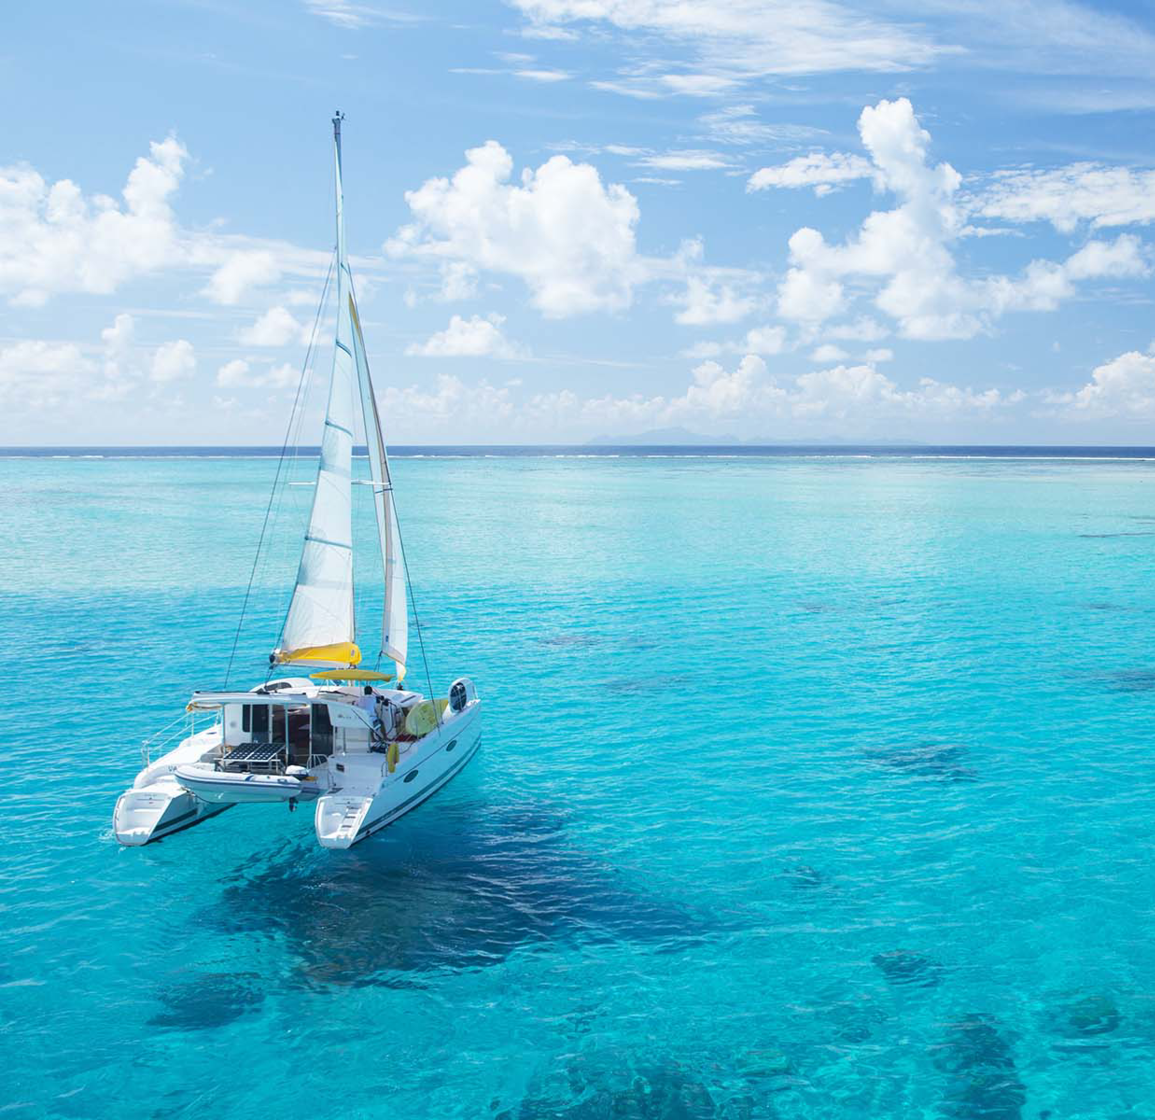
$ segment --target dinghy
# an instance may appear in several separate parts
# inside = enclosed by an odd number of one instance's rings
[[[469,677],[455,679],[441,698],[406,689],[410,590],[394,498],[393,485],[362,334],[345,242],[341,148],[341,113],[333,119],[336,175],[336,334],[318,468],[295,586],[266,680],[247,691],[195,691],[177,730],[146,743],[143,768],[115,806],[113,830],[120,843],[137,847],[197,824],[234,805],[313,803],[316,838],[323,847],[345,849],[392,823],[440,789],[467,764],[480,745],[480,701]],[[384,591],[377,668],[362,666],[354,599],[352,487],[362,481],[372,492]],[[354,433],[363,431],[368,451],[369,478],[353,478]],[[393,672],[380,671],[381,660],[392,663]],[[308,677],[286,674],[314,670]]]

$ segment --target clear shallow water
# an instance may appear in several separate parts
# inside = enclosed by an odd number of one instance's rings
[[[0,819],[0,1015],[6,1116],[103,1116],[542,1117],[1155,1117],[1155,747],[1155,463],[782,457],[774,458],[431,458],[396,462],[402,516],[436,687],[470,671],[487,703],[483,752],[442,794],[382,834],[344,855],[316,849],[308,812],[243,807],[145,850],[119,850],[108,829],[114,799],[137,771],[139,741],[178,713],[191,688],[221,684],[274,464],[266,459],[0,460],[0,637],[9,654],[0,730],[6,761]],[[233,683],[260,681],[287,592],[308,489],[289,489],[276,549],[259,573]]]

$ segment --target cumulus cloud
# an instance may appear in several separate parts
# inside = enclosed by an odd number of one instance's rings
[[[685,292],[674,299],[683,307],[674,317],[679,324],[693,326],[734,323],[747,316],[755,308],[755,302],[751,297],[739,295],[732,286],[723,283],[714,284],[704,275],[689,275]]]
[[[150,372],[152,380],[159,383],[166,383],[191,377],[195,371],[197,363],[193,344],[184,338],[174,341],[165,343],[158,347],[152,359]]]
[[[1113,418],[1149,420],[1155,418],[1155,342],[1146,352],[1129,351],[1093,369],[1091,381],[1074,392],[1051,392],[1045,398],[1049,404],[1059,406],[1058,413],[1069,419],[1090,419]]]
[[[175,137],[150,144],[150,156],[138,158],[122,191],[122,203],[106,195],[86,196],[74,182],[65,178],[49,185],[37,171],[24,164],[0,169],[0,291],[16,304],[41,305],[54,295],[69,292],[108,294],[130,279],[166,267],[182,254],[170,202],[183,177],[188,151]]]
[[[279,305],[271,308],[260,316],[251,326],[242,330],[239,335],[239,341],[245,346],[270,347],[280,347],[295,342],[307,343],[311,332],[310,326],[300,322],[284,307]]]
[[[810,354],[810,360],[819,363],[841,362],[850,356],[846,351],[834,344],[827,343],[819,346]]]
[[[455,375],[441,374],[436,378],[436,388],[432,391],[416,385],[405,387],[388,386],[380,396],[384,412],[403,413],[426,420],[443,421],[450,418],[468,418],[474,430],[486,421],[508,419],[514,411],[508,388],[494,386],[484,379],[471,387]]]
[[[192,345],[186,340],[167,341],[150,351],[137,344],[135,319],[128,313],[119,313],[112,324],[100,331],[100,346],[86,346],[73,342],[27,339],[0,348],[0,403],[17,413],[82,408],[94,403],[122,400],[131,392],[140,392],[153,381],[152,395],[160,391],[158,385],[185,378],[195,371],[196,361]]]
[[[270,250],[237,250],[229,254],[222,265],[215,271],[202,293],[215,302],[225,305],[239,304],[252,288],[274,283],[281,278],[281,269],[276,257]]]
[[[763,168],[755,172],[746,183],[748,192],[774,188],[793,188],[812,187],[817,196],[825,195],[849,182],[872,177],[874,169],[868,160],[852,154],[813,152],[805,156],[796,157],[785,164]]]
[[[622,185],[604,185],[595,167],[556,155],[535,170],[525,169],[518,182],[511,182],[513,159],[499,143],[491,141],[466,153],[466,164],[450,178],[433,178],[404,196],[415,219],[385,245],[391,255],[434,259],[477,271],[489,271],[518,277],[529,287],[531,303],[549,317],[562,317],[598,310],[620,310],[629,306],[642,270],[635,248],[635,229],[639,216],[637,201]]]
[[[910,102],[904,98],[863,109],[858,129],[871,161],[875,186],[898,197],[896,208],[872,212],[858,231],[841,244],[829,244],[818,230],[801,228],[789,240],[790,267],[779,287],[779,314],[813,327],[844,311],[851,301],[843,284],[849,277],[874,288],[874,306],[895,320],[902,335],[920,339],[968,338],[987,328],[990,321],[1011,310],[1050,310],[1073,295],[1078,281],[1141,276],[1149,270],[1141,245],[1132,235],[1122,235],[1113,242],[1091,241],[1062,262],[1034,260],[1017,276],[991,276],[973,280],[960,276],[951,246],[965,233],[965,211],[958,197],[962,177],[946,162],[935,165],[928,160],[930,135],[919,125]]]
[[[406,350],[406,354],[429,357],[477,357],[514,358],[525,356],[526,351],[506,338],[500,328],[505,319],[501,315],[492,314],[487,317],[474,315],[467,319],[454,314],[446,330],[433,334],[425,343],[410,345]]]
[[[0,349],[0,399],[7,408],[35,410],[57,406],[75,397],[93,374],[95,366],[74,343],[59,343],[40,340],[23,340]]]
[[[1005,394],[995,388],[979,390],[924,378],[908,389],[878,371],[872,361],[850,365],[843,363],[791,377],[775,377],[762,357],[748,353],[731,369],[712,359],[695,366],[689,384],[681,395],[581,398],[571,390],[537,395],[526,404],[525,417],[537,424],[564,428],[574,425],[616,433],[643,426],[721,423],[757,431],[760,426],[778,422],[801,423],[839,421],[860,429],[881,421],[951,421],[969,417],[994,417],[1025,399],[1020,392]]]
[[[786,330],[780,326],[761,326],[749,329],[741,345],[745,352],[760,355],[772,355],[780,353],[784,349],[786,338]]]
[[[997,173],[992,183],[975,199],[975,208],[981,216],[1019,223],[1039,221],[1049,222],[1062,232],[1073,232],[1082,221],[1096,227],[1151,223],[1155,218],[1155,171],[1106,166],[1090,163],[1078,163],[1067,167],[1048,170],[1027,169]]]
[[[299,372],[287,363],[258,370],[253,369],[248,360],[238,358],[230,361],[219,367],[215,380],[216,385],[222,388],[264,388],[283,389],[293,387],[299,380]]]

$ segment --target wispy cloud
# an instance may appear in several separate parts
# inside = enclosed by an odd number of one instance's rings
[[[311,13],[326,20],[337,27],[348,30],[357,30],[367,27],[386,25],[407,25],[423,22],[427,17],[400,10],[383,8],[370,4],[356,3],[351,0],[303,0],[305,8]]]

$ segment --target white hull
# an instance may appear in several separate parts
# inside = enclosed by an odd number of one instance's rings
[[[347,771],[350,781],[340,789],[318,798],[314,820],[318,842],[325,848],[346,849],[393,823],[439,790],[467,764],[479,747],[481,732],[480,705],[475,703],[463,712],[445,721],[440,729],[429,734],[401,757],[393,775],[382,774],[378,762],[358,770],[351,767]]]
[[[181,787],[173,779],[163,779],[145,788],[128,790],[118,799],[114,812],[114,831],[119,842],[127,846],[141,846],[192,826],[227,809],[228,804],[213,804],[200,799]]]

